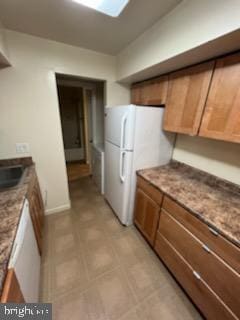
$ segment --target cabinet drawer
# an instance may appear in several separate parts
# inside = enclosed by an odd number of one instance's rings
[[[155,188],[142,178],[138,176],[137,179],[137,186],[143,190],[148,196],[158,204],[161,205],[162,203],[163,195],[160,191]]]
[[[162,210],[158,231],[181,255],[200,276],[234,313],[240,318],[240,297],[239,293],[240,283],[240,275],[230,267],[204,244],[194,236],[176,220],[166,212]]]
[[[228,320],[232,319],[237,319],[232,313],[229,309],[199,276],[165,238],[161,236],[158,231],[155,246],[155,250],[168,267],[173,274],[189,295],[206,317],[206,318],[210,320],[221,319]]]
[[[163,203],[162,207],[172,216],[177,220],[185,227],[194,235],[204,243],[213,251],[216,253],[233,268],[240,274],[240,248],[233,244],[197,218],[192,214],[165,195],[164,200],[163,198]]]

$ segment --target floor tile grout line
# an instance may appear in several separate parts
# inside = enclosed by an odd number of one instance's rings
[[[145,245],[143,240],[137,230],[132,227],[121,229],[121,225],[115,229],[114,221],[119,222],[112,211],[107,206],[106,213],[103,206],[107,204],[100,200],[104,198],[98,194],[96,189],[91,188],[90,180],[85,180],[85,191],[81,196],[82,200],[88,201],[97,197],[97,201],[93,202],[96,207],[99,201],[102,211],[98,216],[99,209],[94,209],[92,203],[88,206],[83,206],[81,209],[75,208],[63,213],[48,221],[48,244],[50,243],[51,248],[44,260],[44,267],[48,269],[48,276],[52,277],[53,265],[59,261],[64,261],[60,253],[58,257],[56,250],[55,236],[60,237],[65,235],[63,230],[54,231],[54,224],[58,223],[62,217],[66,216],[70,217],[71,228],[69,228],[74,237],[73,244],[73,255],[77,255],[77,263],[81,261],[86,279],[82,286],[80,278],[78,283],[56,296],[51,292],[46,295],[54,296],[54,303],[59,301],[65,297],[75,293],[82,295],[94,287],[106,276],[112,274],[119,272],[134,301],[133,305],[115,320],[125,319],[125,315],[138,310],[143,302],[148,301],[161,290],[159,286],[153,286],[153,292],[149,291],[142,299],[137,293],[137,285],[135,288],[133,279],[130,278],[129,270],[141,260],[141,250],[143,250],[142,256],[149,258],[145,271],[153,272],[158,271],[155,266],[156,262],[149,248]],[[86,250],[91,255],[89,248],[95,246],[94,242],[84,240],[84,236],[80,236],[78,231],[91,227],[91,223],[86,222],[83,227],[79,222],[80,215],[86,211],[89,211],[97,221],[96,222],[103,234],[103,243],[108,242],[112,252],[109,256],[113,255],[114,267],[102,272],[98,275],[93,277],[89,274],[88,263],[85,254]],[[119,251],[116,244],[119,239],[125,236],[133,237],[133,244],[135,249],[135,240],[137,244],[132,259],[128,265],[127,255],[124,255],[124,251]],[[74,201],[77,201],[77,192],[82,193],[75,189],[75,196],[70,198]],[[112,320],[110,313],[107,320]],[[49,280],[51,291],[53,288]],[[88,192],[92,194],[89,198]],[[79,186],[75,183],[75,188]],[[106,226],[106,221],[110,224]],[[162,268],[159,268],[160,273]],[[52,230],[54,232],[49,234]]]

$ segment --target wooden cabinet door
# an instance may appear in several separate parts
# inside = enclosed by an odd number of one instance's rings
[[[154,106],[157,105],[162,105],[166,103],[167,94],[168,86],[168,76],[162,76],[157,78],[133,85],[131,91],[131,102],[134,104],[139,105],[143,105],[147,106],[150,105]]]
[[[25,303],[23,295],[21,291],[19,283],[16,277],[16,275],[14,269],[9,269],[7,275],[4,285],[3,290],[1,297],[1,303]]]
[[[142,88],[142,104],[145,105],[162,105],[166,103],[167,94],[168,86],[168,76],[163,76],[156,79],[150,80],[145,82]]]
[[[205,105],[212,75],[214,66],[214,61],[211,61],[175,72],[169,75],[168,94],[164,117],[164,124],[163,126],[166,131],[178,132],[193,135],[197,135],[199,130],[202,115]]]
[[[134,221],[136,225],[151,245],[154,245],[159,219],[159,214],[160,208],[158,204],[154,201],[140,189],[138,188],[137,187],[135,205]]]
[[[35,235],[37,242],[38,247],[40,255],[41,255],[42,249],[42,231],[38,215],[38,206],[37,206],[35,194],[31,196],[30,203],[30,212],[33,225]]]
[[[137,105],[141,105],[142,103],[142,83],[137,83],[139,84],[134,84],[131,88],[131,103]]]
[[[38,209],[37,212],[37,216],[41,230],[41,235],[44,223],[44,206],[41,193],[40,187],[38,181],[38,179],[36,179],[34,188],[35,200],[36,205]]]
[[[240,142],[240,52],[217,60],[216,66],[213,77],[201,126],[199,135],[205,137],[235,142]]]
[[[137,188],[136,192],[135,203],[134,220],[135,223],[140,230],[142,230],[144,229],[145,211],[145,204],[146,200],[145,198],[145,194],[141,189]]]
[[[160,208],[157,203],[147,196],[146,195],[145,212],[144,229],[144,233],[146,237],[151,245],[154,245],[157,230],[159,221],[160,209]]]
[[[40,187],[39,186],[37,177],[36,175],[35,180],[33,186],[29,192],[29,201],[30,213],[37,242],[40,255],[41,255],[42,249],[42,232],[44,221],[44,207],[41,195]]]

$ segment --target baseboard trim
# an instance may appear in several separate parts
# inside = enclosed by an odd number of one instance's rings
[[[61,212],[67,210],[71,208],[71,203],[64,205],[50,209],[45,210],[45,215],[50,215],[52,214]]]

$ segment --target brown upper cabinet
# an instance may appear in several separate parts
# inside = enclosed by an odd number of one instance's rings
[[[143,83],[139,83],[132,85],[131,90],[131,102],[132,104],[141,105],[142,99],[141,101],[142,91]]]
[[[131,94],[131,101],[133,104],[140,105],[147,105],[145,106],[152,105],[161,105],[166,103],[167,94],[168,88],[168,76],[162,76],[155,79],[153,79],[136,84],[132,86]]]
[[[240,52],[217,60],[216,66],[213,77],[201,125],[199,134],[200,136],[234,142],[240,142]]]
[[[165,109],[163,126],[164,130],[173,132],[199,136],[240,143],[240,52],[187,68],[157,78],[132,85],[132,103],[139,105],[160,105],[165,104]]]
[[[200,125],[201,120],[207,97],[213,71],[214,65],[214,61],[212,61],[181,70],[170,74],[169,79],[168,94],[164,117],[164,122],[163,126],[165,130],[174,132],[190,134],[191,135],[197,135]]]

